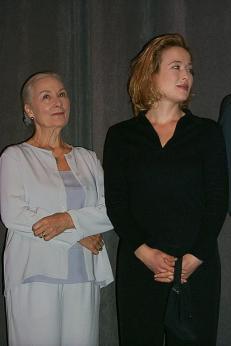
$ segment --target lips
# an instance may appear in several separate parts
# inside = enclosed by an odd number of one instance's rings
[[[188,91],[189,90],[189,86],[186,84],[180,84],[182,85],[177,85],[177,87],[183,89],[183,90]]]
[[[55,112],[57,113],[52,113],[52,116],[62,116],[66,113],[62,112]]]

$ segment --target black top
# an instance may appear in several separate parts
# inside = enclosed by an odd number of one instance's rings
[[[186,253],[190,253],[203,260],[210,256],[216,247],[217,239],[225,218],[228,201],[228,180],[225,147],[222,132],[218,124],[214,120],[196,117],[187,109],[185,114],[178,122],[173,136],[163,148],[158,136],[151,124],[143,113],[136,117],[112,126],[107,133],[104,151],[105,195],[108,214],[121,241],[133,251],[143,243],[176,256],[180,256]]]

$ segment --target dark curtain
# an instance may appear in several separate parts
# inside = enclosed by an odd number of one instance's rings
[[[23,126],[19,92],[21,85],[29,74],[43,70],[55,70],[63,76],[70,94],[72,105],[70,124],[64,131],[65,139],[73,145],[79,145],[95,150],[101,159],[105,135],[109,126],[132,116],[131,108],[126,89],[130,61],[148,40],[157,34],[169,32],[179,32],[183,34],[191,47],[194,57],[195,78],[194,93],[191,109],[197,114],[217,120],[220,101],[226,94],[230,93],[231,55],[230,37],[231,31],[230,24],[231,2],[223,0],[218,2],[185,0],[125,0],[0,0],[0,63],[1,69],[0,88],[1,92],[0,105],[1,112],[0,121],[1,128],[0,151],[7,145],[21,141],[29,136],[30,132]],[[221,252],[222,268],[222,294],[218,346],[229,346],[231,342],[230,320],[231,312],[230,296],[231,280],[230,270],[231,252],[230,220],[228,216],[219,240]],[[100,333],[100,346],[118,345],[114,284],[102,290]],[[112,264],[115,270],[117,237],[112,231],[105,236]],[[4,303],[3,295],[0,300],[0,346],[6,346]],[[5,232],[4,227],[1,225],[1,250],[3,247]]]

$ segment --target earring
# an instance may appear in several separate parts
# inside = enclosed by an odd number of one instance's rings
[[[34,119],[33,115],[32,117],[29,118],[33,121]]]

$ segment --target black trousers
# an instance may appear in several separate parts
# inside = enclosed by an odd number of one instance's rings
[[[119,246],[117,261],[116,289],[120,346],[163,346],[165,341],[165,346],[215,346],[216,344],[220,294],[220,264],[218,252],[206,263],[203,263],[192,275],[189,280],[191,288],[193,309],[193,314],[195,318],[195,324],[198,340],[196,343],[188,343],[177,339],[174,335],[169,333],[165,330],[164,321],[166,307],[170,284],[158,283],[154,281],[152,272],[143,265],[133,254]]]

